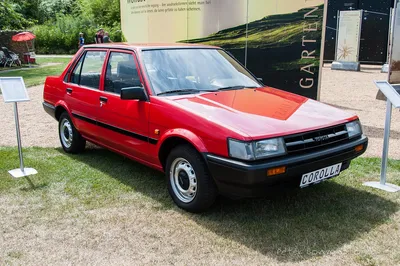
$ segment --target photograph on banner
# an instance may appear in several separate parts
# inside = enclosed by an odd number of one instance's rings
[[[263,79],[264,84],[277,88],[316,99],[318,94],[321,46],[323,27],[324,0],[293,1],[289,0],[237,0],[233,5],[231,0],[207,0],[203,1],[179,0],[151,0],[141,1],[121,1],[121,12],[122,30],[128,42],[137,43],[158,43],[193,43],[219,46],[227,50],[258,77]]]
[[[362,11],[341,11],[340,14],[338,26],[338,33],[336,51],[336,61],[343,62],[359,62],[359,48],[361,31]]]
[[[247,66],[257,77],[263,78],[264,84],[287,91],[315,99],[317,99],[319,85],[322,30],[323,30],[324,1],[305,1],[279,0],[275,1],[269,0],[259,1],[249,0],[249,13],[248,36],[247,55],[248,53]]]
[[[391,64],[390,68],[389,83],[394,84],[400,84],[400,0],[396,0],[396,6],[395,15],[394,13],[395,18],[393,32],[392,53]]]
[[[234,35],[230,33],[230,29],[235,28],[239,25],[246,25],[247,21],[247,0],[236,0],[235,4],[229,4],[229,0],[215,0],[211,1],[205,1],[201,9],[196,12],[188,11],[188,35],[186,40],[182,39],[178,42],[204,44],[222,47],[229,51],[237,59],[244,65],[246,53],[245,48],[245,41],[237,45],[233,44],[234,40]],[[246,35],[246,28],[238,29],[239,34],[244,34],[244,40]],[[189,9],[192,3],[201,3],[201,1],[189,1]]]

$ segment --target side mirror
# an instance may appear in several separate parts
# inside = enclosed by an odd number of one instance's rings
[[[263,78],[257,78],[258,81],[262,83],[263,83]]]
[[[143,87],[129,87],[125,88],[122,88],[120,98],[123,100],[134,100],[145,101],[147,100],[147,96],[146,95]]]

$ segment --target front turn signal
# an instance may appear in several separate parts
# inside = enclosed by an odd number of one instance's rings
[[[286,166],[282,166],[284,167],[279,167],[268,169],[267,174],[267,176],[272,176],[276,175],[283,174],[286,172]]]
[[[355,151],[358,152],[362,151],[364,149],[364,145],[359,145],[355,147]]]

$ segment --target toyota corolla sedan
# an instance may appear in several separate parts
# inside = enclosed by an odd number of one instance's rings
[[[60,76],[46,77],[43,108],[58,121],[60,142],[66,153],[78,153],[84,151],[86,140],[165,173],[168,190],[174,202],[180,207],[191,212],[204,211],[212,205],[219,194],[236,198],[245,197],[257,197],[265,195],[270,187],[292,185],[304,188],[337,176],[349,167],[351,160],[361,155],[367,149],[368,139],[363,133],[358,117],[320,102],[263,85],[259,80],[228,53],[221,48],[201,45],[158,45],[101,44],[84,46],[80,49]]]

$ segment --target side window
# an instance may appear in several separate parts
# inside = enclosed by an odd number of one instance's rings
[[[85,56],[84,54],[80,59],[78,63],[76,65],[74,69],[71,74],[70,81],[72,83],[79,84],[80,78],[81,69],[83,60]]]
[[[119,94],[122,88],[142,86],[140,80],[135,60],[133,55],[129,53],[111,52],[108,62],[107,67],[104,90],[110,92],[114,93]]]
[[[88,51],[83,61],[83,63],[81,71],[79,83],[80,85],[96,89],[99,89],[100,79],[101,74],[106,54],[106,52],[104,51]]]

